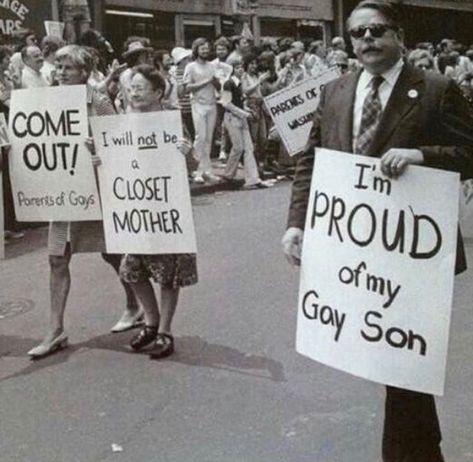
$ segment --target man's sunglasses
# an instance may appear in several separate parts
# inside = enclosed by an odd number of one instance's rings
[[[367,30],[370,30],[370,35],[374,38],[380,38],[389,30],[393,30],[398,31],[398,27],[386,24],[371,24],[373,25],[361,26],[354,28],[349,31],[350,36],[356,39],[362,39],[365,35]]]

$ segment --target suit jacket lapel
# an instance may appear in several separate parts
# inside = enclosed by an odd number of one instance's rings
[[[420,97],[420,85],[423,81],[423,76],[422,72],[406,64],[405,64],[393,89],[376,131],[374,138],[368,150],[367,155],[372,156],[381,156],[383,147],[388,143],[393,132],[400,123],[418,102]]]
[[[357,82],[362,71],[358,71],[357,73],[347,76],[343,85],[337,91],[338,104],[335,107],[339,108],[338,113],[338,117],[334,120],[338,120],[338,134],[340,145],[340,150],[347,152],[353,152],[352,143],[353,135],[352,131],[353,121],[353,108],[355,99]]]

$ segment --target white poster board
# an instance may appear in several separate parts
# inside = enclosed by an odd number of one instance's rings
[[[103,163],[98,169],[102,202],[106,245],[108,253],[164,254],[175,253],[196,253],[196,244],[185,158],[177,149],[176,144],[182,137],[181,117],[179,111],[156,112],[91,118],[91,124],[97,151]]]
[[[379,159],[317,149],[304,237],[299,298],[296,350],[300,353],[327,365],[376,382],[407,389],[439,395],[443,395],[452,299],[457,234],[459,175],[455,173],[413,166],[397,179],[389,179],[381,173]]]
[[[63,39],[65,25],[63,22],[47,20],[44,23],[46,34],[47,35],[56,37],[60,39]]]
[[[320,101],[320,96],[321,90],[324,85],[340,76],[338,69],[334,68],[330,68],[316,77],[312,77],[304,80],[294,85],[274,93],[264,98],[265,105],[274,122],[276,129],[288,152],[291,156],[301,152],[306,145],[312,125],[313,118]]]
[[[90,152],[85,145],[85,141],[88,136],[88,123],[86,101],[86,86],[66,86],[17,90],[12,92],[9,128],[11,147],[10,160],[10,171],[16,217],[18,221],[80,221],[101,219],[101,214],[96,180]]]

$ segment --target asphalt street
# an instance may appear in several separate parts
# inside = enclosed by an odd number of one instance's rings
[[[198,245],[199,284],[183,290],[175,320],[176,354],[164,361],[150,361],[147,355],[131,353],[127,346],[133,333],[112,334],[108,331],[122,313],[125,296],[112,269],[96,254],[74,255],[72,263],[72,286],[65,319],[71,348],[39,361],[31,362],[25,353],[41,340],[46,328],[49,302],[46,229],[28,230],[25,240],[8,245],[9,259],[1,261],[0,326],[0,462],[379,462],[383,415],[384,387],[323,366],[294,352],[298,272],[288,266],[279,248],[289,200],[289,183],[282,183],[268,190],[223,192],[193,198]],[[443,447],[447,462],[473,462],[473,298],[472,269],[456,279],[446,394],[437,400],[444,438]],[[473,262],[473,242],[467,241],[468,259]]]

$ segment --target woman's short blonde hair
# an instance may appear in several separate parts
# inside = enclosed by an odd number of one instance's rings
[[[68,59],[72,62],[74,66],[84,70],[89,75],[93,69],[94,65],[94,57],[85,47],[77,45],[72,44],[60,48],[56,53],[56,60]]]

